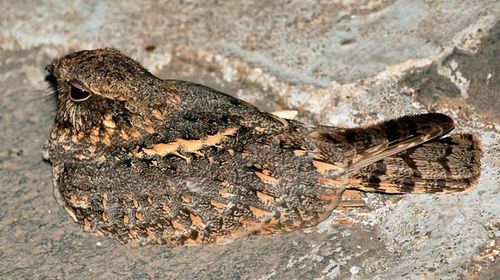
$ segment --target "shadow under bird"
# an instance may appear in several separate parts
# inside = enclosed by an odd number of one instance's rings
[[[171,246],[195,244],[226,243],[241,237],[285,232],[312,226],[325,219],[340,202],[343,191],[347,189],[394,194],[409,193],[452,193],[464,191],[474,186],[480,174],[481,147],[476,135],[458,134],[440,138],[454,128],[454,122],[446,115],[433,113],[405,116],[367,127],[347,128],[308,125],[264,112],[243,101],[205,86],[178,80],[162,80],[151,74],[138,63],[115,49],[97,49],[71,53],[53,62],[47,69],[55,79],[58,105],[56,119],[46,148],[53,168],[54,195],[70,216],[86,230],[111,236],[126,244],[167,244]]]

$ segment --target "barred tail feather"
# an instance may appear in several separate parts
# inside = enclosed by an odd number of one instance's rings
[[[342,168],[338,174],[355,172],[378,161],[437,138],[443,136],[454,128],[454,123],[452,119],[444,114],[436,113],[423,114],[407,116],[383,122],[372,126],[346,129],[340,129],[336,128],[331,131],[324,129],[313,133],[312,137],[319,141],[317,145],[319,152],[316,159],[322,162],[332,164]],[[330,153],[331,146],[340,145],[337,143],[341,143],[346,151],[346,158],[350,158],[349,162],[337,162],[335,158],[335,151]]]
[[[392,193],[452,193],[465,191],[470,189],[474,186],[480,175],[480,162],[482,151],[479,139],[475,136],[470,134],[458,134],[448,137],[434,140],[387,157],[363,168],[349,177],[349,184],[355,189],[371,192]]]

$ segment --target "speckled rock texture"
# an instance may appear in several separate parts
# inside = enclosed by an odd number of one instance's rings
[[[500,3],[494,0],[476,1],[370,0],[356,1],[288,1],[287,5],[272,1],[102,1],[55,1],[41,4],[37,1],[1,1],[0,45],[0,279],[425,279],[493,279],[500,274],[500,109]],[[362,194],[366,207],[335,210],[327,220],[313,228],[281,235],[248,238],[226,245],[168,248],[160,246],[126,247],[113,240],[84,232],[67,215],[52,196],[51,166],[42,160],[41,151],[55,116],[55,104],[43,70],[52,60],[72,51],[108,46],[118,48],[139,61],[159,77],[190,80],[216,88],[255,104],[263,110],[296,110],[301,121],[351,127],[406,114],[434,111],[448,114],[456,120],[457,132],[476,133],[481,137],[485,152],[482,164],[482,175],[477,188],[465,194],[388,196],[377,194]]]

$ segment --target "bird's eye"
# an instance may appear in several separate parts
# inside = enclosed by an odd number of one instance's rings
[[[90,92],[82,90],[72,85],[70,85],[70,93],[69,95],[71,100],[75,102],[81,102],[86,100],[91,96]]]

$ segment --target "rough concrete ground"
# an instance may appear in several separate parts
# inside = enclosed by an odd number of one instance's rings
[[[496,1],[393,1],[293,1],[289,3],[241,1],[90,1],[51,1],[39,6],[38,1],[1,2],[0,47],[0,279],[120,279],[331,279],[493,279],[500,274],[499,256],[500,250],[500,142],[499,111],[500,77],[500,4]],[[44,78],[43,67],[53,59],[71,51],[112,45],[131,55],[161,77],[193,80],[226,91],[270,111],[285,109],[299,110],[298,118],[304,121],[346,126],[360,125],[409,113],[436,111],[447,113],[456,119],[457,131],[478,133],[484,144],[483,172],[477,188],[467,194],[387,196],[376,194],[364,195],[367,207],[351,210],[336,210],[329,219],[314,228],[282,235],[250,238],[222,246],[166,248],[162,246],[137,248],[124,247],[117,242],[83,232],[56,203],[52,195],[50,166],[41,160],[40,151],[53,121],[55,106]]]

